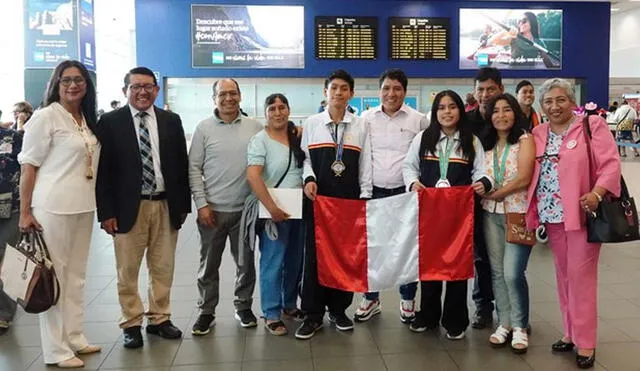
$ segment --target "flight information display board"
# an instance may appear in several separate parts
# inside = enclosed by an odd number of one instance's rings
[[[402,17],[389,17],[389,59],[396,60],[449,60],[450,18],[424,18]]]
[[[315,55],[316,59],[350,59],[373,60],[377,59],[377,41],[378,19],[375,17],[347,17],[325,16],[317,16],[315,19]]]

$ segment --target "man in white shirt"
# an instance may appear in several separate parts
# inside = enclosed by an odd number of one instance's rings
[[[373,198],[382,198],[400,194],[405,192],[402,173],[402,166],[410,145],[415,136],[429,125],[425,115],[404,104],[408,81],[407,77],[403,71],[398,69],[390,69],[382,73],[379,79],[380,89],[379,94],[381,104],[364,112],[361,116],[371,123],[370,128],[373,165]],[[400,318],[403,323],[410,323],[415,316],[414,305],[414,300],[417,288],[417,281],[400,286]],[[353,317],[356,322],[364,322],[382,311],[378,292],[371,292],[365,294]]]

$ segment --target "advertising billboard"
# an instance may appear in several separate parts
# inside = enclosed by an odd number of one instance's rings
[[[560,69],[562,65],[562,33],[563,17],[562,10],[552,9],[460,9],[460,48],[459,69],[475,69],[486,66],[490,66],[502,69],[535,70]]]
[[[96,71],[95,54],[96,47],[95,42],[95,34],[94,15],[93,4],[94,0],[79,0],[79,7],[78,11],[79,17],[79,40],[80,60],[89,70]]]
[[[25,0],[25,68],[54,68],[61,60],[75,59],[77,54],[76,22],[74,0]]]
[[[304,8],[300,6],[257,6],[235,5],[195,5],[191,5],[192,50],[192,67],[200,68],[304,68]]]

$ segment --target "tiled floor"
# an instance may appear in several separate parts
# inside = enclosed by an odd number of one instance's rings
[[[233,318],[233,263],[228,253],[223,262],[221,292],[222,299],[218,311],[217,324],[208,336],[193,339],[189,330],[195,318],[195,305],[197,294],[195,283],[198,258],[198,239],[192,214],[180,234],[172,301],[175,322],[185,333],[184,340],[172,341],[145,336],[145,347],[137,350],[127,350],[122,347],[121,331],[116,327],[120,309],[117,303],[114,256],[110,239],[101,231],[96,229],[90,257],[86,293],[85,331],[89,340],[104,347],[100,354],[84,357],[87,370],[228,371],[307,371],[460,370],[576,370],[573,354],[557,355],[550,352],[550,344],[561,336],[561,319],[555,293],[555,278],[550,250],[543,246],[536,247],[530,260],[529,279],[531,290],[531,318],[533,330],[529,352],[521,356],[512,354],[508,349],[492,349],[487,342],[490,331],[469,329],[464,340],[457,342],[446,341],[443,333],[413,334],[400,322],[397,311],[399,296],[394,292],[382,293],[383,313],[366,324],[358,325],[353,333],[339,333],[325,321],[325,329],[310,341],[296,341],[292,335],[277,338],[266,333],[262,325],[254,329],[242,329]],[[600,263],[600,323],[596,370],[627,371],[640,370],[640,243],[603,247]],[[20,311],[10,333],[0,338],[0,371],[12,371],[52,369],[44,366],[40,348],[40,337],[37,317]],[[635,196],[640,194],[640,162],[624,162],[624,172]],[[256,298],[253,308],[258,313],[260,301]],[[295,323],[287,323],[293,332]],[[144,281],[140,289],[146,290]],[[354,306],[360,299],[356,296]]]

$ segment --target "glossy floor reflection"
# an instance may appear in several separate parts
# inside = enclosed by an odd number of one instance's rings
[[[293,336],[296,323],[286,322],[292,333],[280,338],[269,335],[262,326],[252,329],[242,329],[233,317],[233,263],[229,254],[225,255],[221,277],[221,303],[217,311],[216,325],[208,336],[193,339],[189,331],[195,319],[197,290],[195,285],[199,246],[193,213],[180,234],[172,301],[174,323],[186,333],[184,339],[175,342],[145,335],[145,347],[137,350],[124,350],[117,320],[120,316],[116,292],[115,267],[112,244],[108,236],[96,228],[92,245],[85,296],[86,303],[85,328],[89,341],[104,346],[100,354],[83,357],[87,370],[228,371],[255,371],[259,370],[300,371],[457,370],[576,370],[573,354],[555,355],[550,352],[550,345],[561,336],[561,319],[556,297],[552,258],[547,246],[537,246],[532,254],[528,273],[531,292],[531,318],[533,329],[528,353],[521,356],[512,354],[509,349],[493,349],[486,343],[491,331],[469,329],[464,340],[451,343],[442,333],[413,334],[400,322],[398,313],[399,295],[395,292],[382,293],[383,313],[365,324],[357,325],[353,333],[339,333],[325,321],[325,329],[310,341],[296,341]],[[627,371],[640,370],[640,243],[603,247],[600,263],[599,315],[600,321],[596,370]],[[52,370],[42,362],[38,318],[20,311],[10,332],[0,338],[0,371]],[[629,159],[624,162],[624,172],[633,194],[640,197],[640,163]],[[349,312],[351,316],[360,298],[357,294]],[[257,291],[253,309],[259,314],[259,300]],[[141,292],[146,290],[146,275],[141,276]]]

